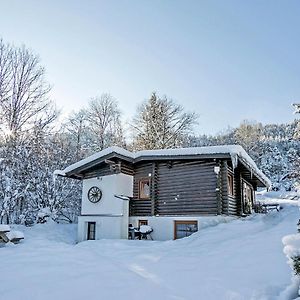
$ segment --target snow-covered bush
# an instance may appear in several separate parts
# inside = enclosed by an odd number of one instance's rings
[[[295,275],[300,276],[300,255],[296,255],[298,256],[291,257],[291,258],[293,262],[293,269],[295,273]]]

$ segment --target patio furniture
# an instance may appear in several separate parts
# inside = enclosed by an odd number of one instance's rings
[[[147,240],[149,236],[152,241],[153,239],[152,237],[151,234],[153,231],[152,227],[148,225],[141,225],[139,229],[139,231],[141,235],[141,239],[143,239]]]
[[[129,224],[128,231],[128,238],[133,240],[135,239],[139,239],[139,240],[141,239],[141,235],[140,231],[131,224]]]

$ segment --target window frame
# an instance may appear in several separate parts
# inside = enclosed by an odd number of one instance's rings
[[[253,209],[255,198],[255,194],[253,188],[253,187],[250,183],[243,179],[242,182],[242,193],[243,209],[243,213],[247,214],[251,214],[251,212]]]
[[[96,222],[87,222],[87,240],[96,240]],[[94,230],[91,230],[91,226],[93,225],[94,226]],[[93,233],[93,237],[92,234],[92,232]],[[91,237],[92,236],[92,239]]]
[[[179,239],[177,236],[177,224],[195,225],[196,225],[197,230],[188,235],[184,236],[186,237],[189,236],[194,233],[197,232],[199,227],[198,226],[198,221],[196,220],[174,220],[174,240]],[[181,238],[183,238],[182,236]]]
[[[233,196],[234,198],[234,178],[233,174],[228,172],[227,177],[227,188],[228,194],[229,196]]]
[[[144,200],[150,200],[151,198],[151,182],[149,178],[142,178],[138,180],[138,193],[139,199]],[[149,187],[149,196],[142,195],[142,185],[146,183],[148,183]]]
[[[141,225],[148,225],[148,220],[138,220],[138,227],[139,229]]]

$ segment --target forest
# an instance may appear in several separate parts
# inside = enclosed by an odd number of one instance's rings
[[[287,124],[263,124],[258,121],[245,120],[236,128],[230,128],[214,136],[197,134],[196,126],[199,118],[196,112],[187,112],[183,106],[173,101],[169,96],[161,96],[157,91],[148,96],[148,101],[142,101],[131,121],[125,123],[118,105],[118,100],[108,93],[87,96],[87,105],[73,112],[64,119],[49,96],[51,88],[46,79],[45,68],[41,65],[39,56],[25,46],[14,46],[0,39],[0,170],[1,174],[0,187],[0,223],[12,223],[23,224],[31,220],[37,220],[40,215],[48,214],[54,221],[75,222],[80,209],[81,182],[52,176],[55,169],[60,169],[107,147],[115,145],[132,150],[206,146],[212,145],[241,144],[262,170],[272,181],[273,190],[297,190],[299,184],[300,122],[296,119]]]

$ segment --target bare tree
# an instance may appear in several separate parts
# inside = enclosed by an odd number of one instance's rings
[[[76,151],[75,157],[77,161],[78,160],[81,159],[84,155],[83,150],[84,147],[88,147],[87,142],[89,145],[89,130],[87,124],[87,118],[86,111],[83,109],[79,110],[81,111],[71,113],[66,121],[63,126],[63,129],[67,131],[68,137],[75,147]]]
[[[263,127],[262,124],[254,121],[244,120],[236,130],[235,129],[234,135],[236,142],[244,147],[247,152],[250,152],[254,150],[258,147],[259,147],[259,142],[262,136],[262,131]]]
[[[23,131],[34,127],[38,122],[40,126],[45,126],[52,122],[57,117],[57,111],[47,96],[50,90],[50,86],[45,81],[44,76],[45,72],[44,68],[40,65],[40,61],[38,56],[24,46],[20,47],[15,47],[5,43],[0,39],[0,103],[1,129],[15,137]]]
[[[2,102],[6,101],[9,97],[10,89],[10,85],[12,78],[12,59],[13,51],[11,47],[7,44],[4,43],[2,39],[0,39],[0,102]]]
[[[133,121],[132,125],[134,137],[134,149],[159,149],[181,147],[187,134],[191,133],[193,125],[196,123],[198,116],[194,113],[185,112],[183,107],[175,103],[166,97],[161,98],[155,93],[153,93],[150,99],[139,107],[137,115]]]
[[[120,117],[120,112],[117,101],[109,94],[104,93],[100,97],[96,97],[91,99],[86,110],[87,119],[89,124],[89,127],[92,131],[94,135],[96,144],[96,150],[101,150],[106,147],[114,145],[118,145],[122,146],[124,144],[124,140],[123,135]]]

